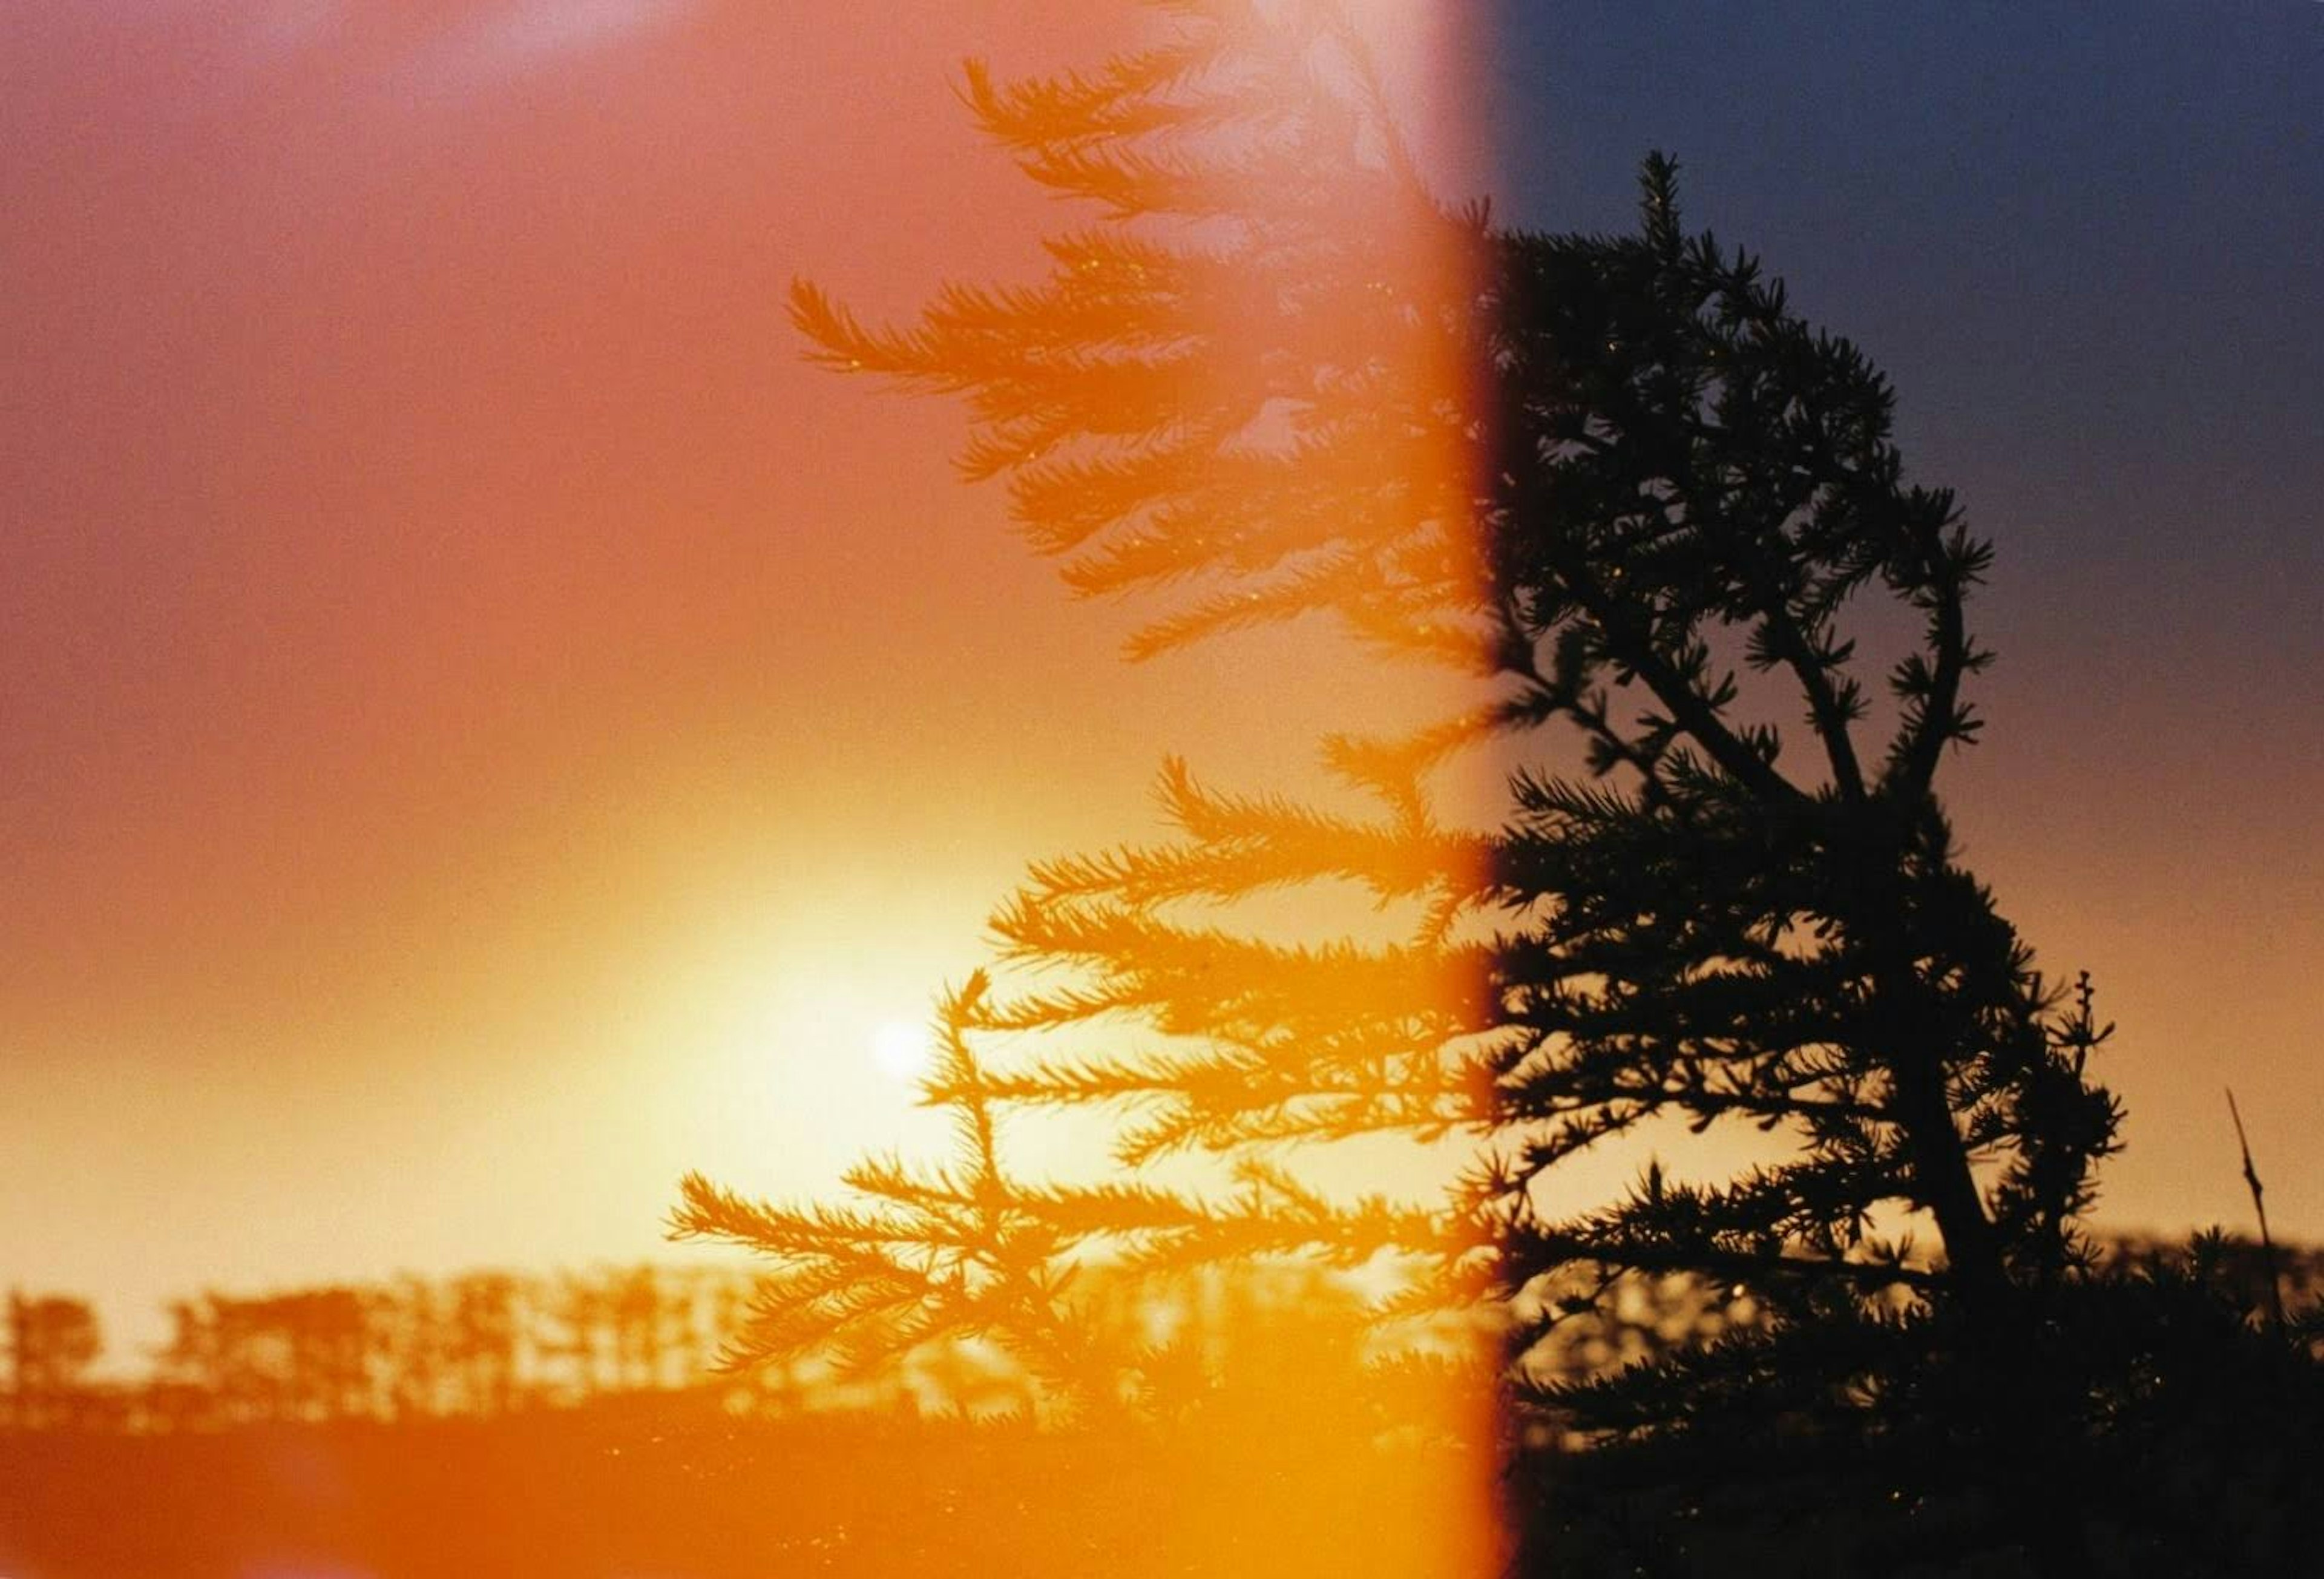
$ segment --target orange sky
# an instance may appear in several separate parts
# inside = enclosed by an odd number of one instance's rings
[[[945,82],[964,53],[1020,69],[1094,58],[1104,36],[1083,4],[896,4],[869,30],[846,8],[633,0],[147,5],[21,6],[0,23],[0,347],[5,890],[0,898],[0,1280],[100,1294],[124,1308],[195,1287],[650,1254],[682,1168],[779,1193],[812,1190],[905,1113],[868,1041],[975,962],[981,917],[1030,857],[1149,831],[1148,780],[1166,750],[1236,784],[1304,779],[1316,731],[1345,722],[1349,660],[1275,638],[1216,647],[1133,671],[1114,659],[1137,611],[1072,604],[946,465],[956,417],[807,369],[781,317],[787,281],[807,272],[874,314],[906,311],[938,280],[1021,269],[1057,216],[971,138]],[[2109,1171],[2109,1220],[2177,1224],[2245,1215],[2219,1085],[2238,1085],[2282,1233],[2324,1236],[2324,1173],[2304,1143],[2323,1118],[2316,848],[2280,786],[2255,806],[2218,792],[2234,762],[2139,723],[2138,697],[2044,701],[2039,659],[1990,686],[1991,739],[1954,774],[1972,860],[2055,968],[2089,965],[2124,1030],[2112,1078],[2132,1104],[2131,1152]],[[1982,627],[2006,656],[2054,642],[2032,599]]]
[[[982,918],[1031,857],[1145,830],[1164,750],[1271,776],[1303,774],[1326,712],[1300,702],[1293,646],[1267,641],[1125,673],[1115,656],[1134,612],[1073,605],[948,466],[958,419],[806,367],[782,316],[788,279],[807,272],[872,310],[906,311],[938,279],[1025,267],[1055,213],[973,139],[947,86],[971,51],[1020,68],[1093,58],[1103,35],[1079,4],[968,7],[929,0],[873,33],[813,6],[772,25],[754,8],[678,5],[279,7],[272,19],[120,6],[12,21],[5,181],[9,638],[0,702],[13,755],[0,993],[13,1044],[0,1073],[0,1277],[142,1300],[198,1285],[650,1253],[684,1168],[770,1190],[808,1190],[896,1132],[906,1094],[867,1054],[882,1022],[920,1020],[936,987],[978,963]]]

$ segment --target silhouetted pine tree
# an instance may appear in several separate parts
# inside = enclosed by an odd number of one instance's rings
[[[958,1159],[953,1167],[916,1174],[897,1159],[874,1159],[856,1165],[842,1180],[862,1204],[816,1203],[795,1209],[749,1201],[691,1175],[674,1225],[679,1233],[742,1241],[784,1264],[763,1281],[742,1325],[727,1340],[729,1362],[753,1364],[816,1353],[835,1359],[846,1378],[888,1373],[916,1349],[946,1339],[993,1338],[1054,1387],[1077,1396],[1092,1390],[1095,1373],[1063,1297],[1073,1275],[1060,1258],[1080,1240],[1115,1229],[1131,1193],[1029,1191],[1003,1173],[985,1076],[965,1036],[980,1014],[988,985],[981,976],[942,1004],[937,1054],[928,1086],[956,1115]],[[1065,1221],[1078,1214],[1086,1226],[1077,1234]]]
[[[1422,189],[1351,35],[1313,7],[1289,26],[1247,6],[1179,6],[1176,33],[1089,77],[1004,85],[972,63],[965,90],[982,125],[1052,191],[1095,203],[1108,219],[1047,243],[1056,272],[1038,288],[948,287],[917,331],[869,332],[810,285],[794,292],[794,316],[829,365],[968,396],[980,421],[962,464],[970,476],[1005,477],[1021,525],[1085,594],[1175,585],[1193,594],[1137,639],[1140,656],[1247,624],[1330,609],[1385,646],[1434,656],[1473,649],[1461,622],[1480,613],[1467,500],[1428,460],[1469,419],[1443,406],[1446,360],[1466,343],[1465,304],[1409,298],[1440,245],[1472,253],[1486,238],[1476,218],[1445,217]],[[1174,763],[1163,791],[1189,843],[1049,863],[995,921],[1015,960],[1074,965],[1071,985],[1010,1000],[981,978],[945,1007],[945,1049],[927,1094],[959,1116],[962,1161],[933,1176],[880,1160],[847,1177],[861,1205],[769,1208],[689,1179],[678,1230],[749,1242],[787,1263],[734,1347],[742,1360],[789,1353],[836,1336],[848,1357],[868,1362],[937,1336],[985,1334],[1083,1399],[1110,1396],[1121,1357],[1081,1352],[1067,1271],[1095,1243],[1160,1266],[1294,1251],[1354,1266],[1388,1250],[1444,1259],[1473,1240],[1446,1212],[1326,1199],[1257,1147],[1379,1130],[1442,1133],[1487,1117],[1476,1059],[1447,1058],[1444,1044],[1490,1022],[1444,986],[1475,978],[1485,950],[1450,937],[1455,915],[1482,903],[1486,840],[1438,827],[1427,808],[1423,756],[1395,762],[1351,739],[1334,748],[1342,775],[1383,798],[1374,821],[1214,794]],[[1120,1153],[1132,1165],[1185,1150],[1235,1154],[1237,1185],[1222,1195],[1168,1189],[1136,1175],[1092,1189],[1024,1181],[1001,1169],[991,1131],[996,1103],[1126,1106]],[[1310,879],[1349,879],[1415,912],[1408,944],[1300,946],[1204,924],[1187,910]],[[971,1047],[978,1038],[1140,1018],[1173,1039],[1167,1054],[988,1068]]]
[[[1977,737],[1969,598],[1992,563],[1948,492],[1906,480],[1886,382],[1854,346],[1805,323],[1754,258],[1682,226],[1672,161],[1648,159],[1635,235],[1537,235],[1437,205],[1412,167],[1355,40],[1323,7],[1176,5],[1174,32],[1090,74],[1003,85],[973,64],[965,93],[981,125],[1041,185],[1102,217],[1046,244],[1054,267],[1038,284],[945,288],[915,327],[873,329],[803,283],[793,313],[824,364],[966,399],[976,422],[963,469],[1006,484],[1017,522],[1081,593],[1168,595],[1137,656],[1261,622],[1327,612],[1373,645],[1464,665],[1482,687],[1477,708],[1404,740],[1333,739],[1326,760],[1383,808],[1375,819],[1205,789],[1173,762],[1162,790],[1178,840],[1044,863],[994,922],[1012,961],[1063,970],[1064,983],[1009,1000],[980,979],[945,1009],[945,1053],[926,1092],[961,1118],[963,1162],[928,1174],[881,1160],[847,1176],[858,1203],[770,1207],[689,1178],[677,1227],[755,1246],[782,1263],[732,1352],[745,1362],[838,1344],[866,1362],[948,1334],[991,1334],[1057,1377],[1093,1362],[1074,1348],[1070,1262],[1101,1242],[1160,1265],[1291,1251],[1352,1266],[1387,1251],[1434,1259],[1440,1297],[1498,1302],[1510,1323],[1511,1397],[1565,1445],[1518,1516],[1545,1541],[1628,1565],[1620,1509],[1646,1509],[1675,1572],[1715,1556],[1694,1532],[1844,1504],[1881,1532],[1840,1526],[1843,1565],[1894,1537],[1930,1559],[2090,1563],[2075,1447],[2134,1414],[2144,1327],[2107,1315],[2078,1229],[2120,1113],[2087,1064],[2106,1036],[2087,991],[2058,994],[1959,854],[1936,786],[1948,751]],[[992,1139],[995,1104],[1120,1108],[1125,1165],[1191,1150],[1232,1159],[1239,1188],[1168,1188],[1139,1171],[1097,1189],[1033,1184],[1005,1173]],[[1370,1131],[1477,1136],[1485,1157],[1443,1211],[1328,1197],[1288,1170],[1283,1148]],[[1692,1278],[1725,1334],[1579,1383],[1526,1369],[1560,1321],[1604,1313],[1628,1279]],[[1628,1194],[1577,1214],[1552,1213],[1545,1182],[1575,1153],[1622,1138],[1662,1145],[1678,1127],[1765,1134],[1759,1166],[1694,1181],[1650,1165]],[[1216,908],[1287,883],[1353,882],[1413,920],[1397,944],[1296,944],[1222,925]],[[1507,821],[1476,834],[1438,821],[1429,778],[1452,753],[1485,746],[1517,759]],[[975,1035],[1128,1022],[1166,1033],[1165,1050],[984,1067]],[[1899,649],[1876,673],[1859,642]]]

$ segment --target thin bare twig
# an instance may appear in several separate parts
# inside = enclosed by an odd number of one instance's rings
[[[2279,1337],[2284,1334],[2287,1325],[2282,1297],[2276,1254],[2264,1212],[2264,1187],[2257,1174],[2231,1086],[2227,1094],[2241,1152],[2243,1176],[2249,1187],[2258,1221],[2264,1268],[2268,1280],[2268,1295],[2273,1325]]]

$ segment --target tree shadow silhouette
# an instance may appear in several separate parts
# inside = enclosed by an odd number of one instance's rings
[[[883,1159],[846,1177],[854,1201],[774,1207],[689,1179],[676,1229],[751,1246],[780,1262],[734,1353],[740,1363],[834,1344],[865,1364],[958,1334],[1009,1346],[1078,1412],[1134,1398],[1138,1359],[1095,1347],[1073,1279],[1093,1255],[1170,1271],[1274,1256],[1407,1272],[1388,1306],[1492,1312],[1505,1369],[1458,1373],[1517,1444],[1518,1566],[1750,1562],[1803,1573],[1894,1562],[2078,1574],[2200,1558],[2153,1477],[2216,1390],[2257,1410],[2275,1457],[2314,1387],[2306,1352],[2255,1333],[2205,1272],[2106,1270],[2081,1226],[2122,1114],[2090,1067],[2107,1038],[2087,977],[2061,993],[1957,851],[1936,782],[1948,753],[1978,738],[1969,598],[1994,562],[1948,492],[1906,479],[1888,383],[1858,347],[1807,323],[1755,258],[1682,226],[1674,161],[1647,159],[1635,235],[1537,235],[1437,201],[1412,163],[1360,38],[1331,7],[1177,5],[1162,41],[1085,73],[1009,83],[972,64],[963,94],[982,130],[1039,185],[1097,217],[1046,244],[1052,269],[1038,284],[945,287],[915,325],[870,328],[811,283],[794,288],[793,317],[820,363],[967,402],[966,476],[1003,483],[1018,525],[1079,594],[1163,596],[1131,657],[1317,614],[1380,654],[1437,660],[1476,683],[1474,703],[1402,738],[1331,738],[1324,761],[1375,815],[1214,792],[1170,762],[1160,792],[1177,839],[1042,863],[992,920],[1004,963],[1039,978],[1013,997],[980,974],[942,1009],[945,1055],[923,1095],[957,1118],[961,1160],[925,1173]],[[1441,1206],[1334,1196],[1297,1171],[1309,1151],[1373,1133],[1472,1140],[1479,1159]],[[1628,1193],[1561,1217],[1548,1209],[1563,1163],[1609,1144],[1657,1148],[1678,1130],[1771,1135],[1769,1161],[1705,1179],[1649,1163]],[[1001,1165],[992,1113],[1008,1107],[1113,1113],[1119,1174],[1093,1187],[1019,1178]],[[1233,924],[1254,894],[1343,884],[1401,922],[1388,942],[1279,937]],[[1481,831],[1443,820],[1431,785],[1450,759],[1484,751],[1513,764],[1503,820]],[[1108,1031],[1110,1046],[989,1068],[971,1038]],[[1585,1379],[1536,1367],[1576,1321],[1630,1340]],[[1621,1302],[1657,1279],[1695,1307],[1689,1329],[1654,1341]],[[1809,1517],[1840,1531],[1818,1552],[1779,1556],[1762,1527]],[[1651,1512],[1652,1541],[1588,1545],[1628,1509]],[[2203,1427],[2209,1463],[2245,1464],[2236,1435]],[[1163,1168],[1189,1153],[1219,1165],[1191,1186]]]

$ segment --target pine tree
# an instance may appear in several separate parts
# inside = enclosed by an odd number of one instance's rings
[[[1040,185],[1098,217],[1048,243],[1049,277],[1030,286],[947,286],[914,327],[869,328],[810,284],[791,305],[818,361],[966,401],[976,423],[963,470],[1005,485],[1016,522],[1079,593],[1165,596],[1133,657],[1266,622],[1328,614],[1375,650],[1449,662],[1477,680],[1479,705],[1407,737],[1332,739],[1325,760],[1377,816],[1215,792],[1173,762],[1161,786],[1176,839],[1042,863],[994,921],[1009,962],[1064,978],[1010,998],[982,976],[944,1007],[944,1054],[926,1092],[960,1119],[962,1163],[930,1174],[882,1159],[847,1177],[856,1205],[764,1205],[689,1178],[677,1229],[756,1246],[781,1263],[732,1353],[744,1362],[838,1344],[867,1365],[951,1335],[993,1337],[1069,1391],[1118,1397],[1120,1364],[1077,1337],[1072,1269],[1100,1246],[1155,1267],[1293,1253],[1346,1267],[1400,1255],[1434,1269],[1415,1298],[1491,1306],[1508,1326],[1508,1398],[1606,1464],[1683,1482],[1716,1454],[1733,1488],[1937,1486],[1914,1529],[1980,1519],[2053,1566],[2077,1561],[2078,1537],[2047,1537],[2025,1479],[2117,1395],[2059,1357],[2095,1286],[2079,1223],[2121,1117],[2088,1061],[2107,1037],[2087,986],[2060,993],[1959,853],[1936,783],[1949,753],[1978,738],[1969,599],[1994,561],[1949,493],[1906,478],[1888,383],[1853,344],[1809,326],[1755,258],[1682,226],[1674,161],[1648,159],[1633,235],[1535,235],[1436,201],[1406,152],[1357,40],[1326,7],[1202,0],[1158,42],[1088,74],[1004,84],[972,64],[964,93],[980,125]],[[1301,1148],[1372,1132],[1474,1138],[1481,1159],[1442,1208],[1331,1196],[1294,1171]],[[1641,1279],[1683,1283],[1711,1320],[1646,1363],[1578,1381],[1531,1365],[1573,1321],[1611,1324]],[[1760,1165],[1701,1180],[1651,1164],[1622,1197],[1562,1216],[1546,1206],[1561,1164],[1593,1146],[1665,1147],[1677,1128],[1759,1135]],[[1003,1168],[992,1116],[1009,1105],[1118,1111],[1121,1177],[1100,1187],[1024,1180]],[[1356,884],[1409,927],[1396,941],[1288,941],[1232,926],[1236,901],[1295,884]],[[1453,755],[1487,750],[1516,761],[1506,821],[1474,831],[1439,819],[1431,784]],[[988,1067],[975,1046],[988,1033],[1127,1025],[1161,1033],[1163,1048]],[[1148,1166],[1183,1152],[1227,1159],[1234,1188],[1166,1186]],[[1526,1515],[1568,1541],[1590,1540],[1571,1507]]]
[[[1101,221],[1047,243],[1055,272],[1039,288],[947,287],[916,331],[872,332],[810,284],[794,291],[793,317],[827,365],[968,397],[980,424],[961,462],[970,477],[1005,477],[1019,524],[1086,596],[1176,586],[1187,595],[1134,640],[1137,658],[1263,622],[1328,611],[1395,652],[1471,657],[1480,571],[1460,482],[1446,470],[1463,423],[1446,383],[1465,329],[1410,296],[1440,264],[1458,272],[1484,238],[1476,216],[1447,217],[1425,192],[1352,34],[1317,6],[1287,20],[1250,5],[1179,5],[1175,33],[1087,77],[1004,84],[972,62],[964,92],[981,125],[1043,186],[1096,208]],[[1093,1354],[1072,1291],[1074,1266],[1101,1243],[1166,1270],[1275,1253],[1317,1253],[1349,1267],[1395,1251],[1444,1260],[1474,1236],[1441,1209],[1327,1200],[1268,1149],[1386,1129],[1431,1136],[1484,1122],[1476,1060],[1448,1059],[1442,1044],[1484,1027],[1475,993],[1485,950],[1452,936],[1459,913],[1481,900],[1489,842],[1435,824],[1423,782],[1431,761],[1480,726],[1462,719],[1415,750],[1336,740],[1334,765],[1384,808],[1373,820],[1213,793],[1173,762],[1161,790],[1185,843],[1047,863],[994,920],[1010,964],[1070,966],[1069,985],[1008,999],[982,975],[946,1001],[929,1100],[954,1110],[962,1160],[933,1176],[881,1159],[844,1181],[862,1204],[770,1208],[689,1179],[678,1229],[753,1244],[786,1263],[734,1346],[737,1359],[771,1358],[830,1343],[866,1367],[947,1334],[996,1337],[1058,1391],[1085,1405],[1116,1392],[1123,1354]],[[1123,1109],[1119,1154],[1134,1169],[1179,1151],[1232,1156],[1235,1185],[1224,1193],[1167,1188],[1137,1171],[1099,1188],[1018,1179],[1003,1167],[993,1132],[997,1108],[1062,1104]],[[1338,880],[1413,912],[1413,937],[1396,946],[1287,943],[1211,924],[1206,907],[1302,882]],[[1077,1057],[996,1071],[975,1050],[990,1036],[1129,1021],[1160,1031],[1169,1050],[1153,1057]]]

